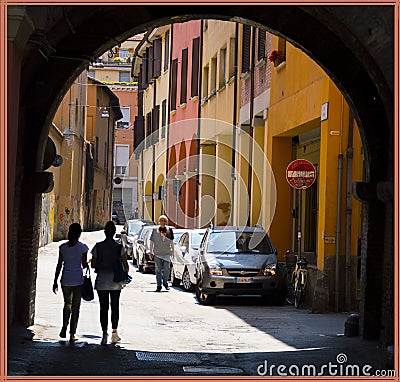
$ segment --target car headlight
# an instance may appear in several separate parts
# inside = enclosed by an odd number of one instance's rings
[[[209,269],[211,270],[210,271],[211,275],[222,276],[222,271],[220,267],[213,267]]]
[[[270,265],[266,265],[262,271],[262,274],[265,276],[274,276],[276,273],[276,264],[268,264]]]

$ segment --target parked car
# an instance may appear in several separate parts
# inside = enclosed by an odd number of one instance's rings
[[[260,227],[235,227],[231,226],[217,227],[210,226],[207,230],[200,245],[199,254],[196,264],[196,296],[200,304],[212,304],[218,294],[231,295],[260,295],[268,302],[282,305],[286,297],[286,285],[285,274],[277,262],[276,251],[264,229]]]
[[[136,260],[134,253],[135,242],[137,238],[139,233],[143,226],[154,225],[154,222],[149,220],[133,219],[125,222],[124,226],[121,232],[121,242],[125,249],[127,253],[128,258],[132,258],[134,263]]]
[[[198,255],[198,251],[200,243],[207,229],[192,229],[184,232],[181,236],[179,241],[174,247],[174,256],[172,260],[171,279],[172,285],[179,286],[182,281],[183,290],[189,291],[193,291],[196,283],[196,278],[195,274],[196,266],[196,262]]]
[[[114,224],[118,225],[120,224],[120,220],[119,218],[116,210],[113,210],[112,213],[112,219],[111,219],[114,223]]]
[[[155,228],[158,228],[158,225],[154,225],[152,226],[144,226],[140,233],[139,237],[136,242],[137,246],[137,266],[140,271],[145,273],[150,271],[154,271],[155,267],[154,259],[150,260],[149,256],[150,250],[150,238],[152,233]],[[175,227],[166,226],[169,228],[173,228]]]

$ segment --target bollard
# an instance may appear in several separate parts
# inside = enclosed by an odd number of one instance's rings
[[[345,328],[344,335],[348,337],[358,336],[359,334],[359,314],[350,314],[347,319],[345,323]]]

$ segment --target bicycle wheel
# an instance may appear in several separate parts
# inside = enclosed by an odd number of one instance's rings
[[[296,288],[296,289],[294,292],[294,305],[296,309],[299,308],[303,295],[303,290],[302,286],[300,282],[298,282]]]
[[[289,275],[289,272],[286,279],[287,283],[287,293],[286,300],[287,304],[292,305],[294,304],[294,295],[295,297],[294,290],[294,285],[293,280],[292,282],[293,277],[291,273]]]

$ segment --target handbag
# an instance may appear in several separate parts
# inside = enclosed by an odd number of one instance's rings
[[[84,275],[84,282],[82,288],[82,299],[86,301],[92,301],[94,298],[94,294],[93,287],[91,279],[90,270],[89,266],[88,266]]]
[[[118,284],[123,285],[129,284],[132,281],[132,277],[125,271],[125,268],[122,259],[119,257],[116,262],[114,268],[114,274],[113,281]]]

